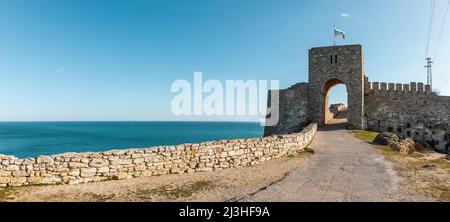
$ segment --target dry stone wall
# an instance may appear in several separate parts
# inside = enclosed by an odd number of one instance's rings
[[[51,184],[75,184],[116,179],[124,179],[145,176],[213,171],[215,170],[249,166],[277,158],[283,157],[302,150],[311,142],[317,130],[317,124],[311,124],[298,133],[292,134],[250,139],[226,140],[207,142],[196,144],[186,144],[175,146],[165,146],[142,149],[117,150],[95,153],[67,153],[49,156],[42,156],[35,158],[19,159],[13,156],[0,155],[0,187]]]

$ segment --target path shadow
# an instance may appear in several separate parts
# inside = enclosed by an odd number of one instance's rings
[[[346,128],[349,126],[347,116],[347,109],[344,109],[344,110],[337,114],[335,118],[330,121],[326,125],[322,126],[321,126],[319,130],[324,131],[332,131],[348,129]]]
[[[319,128],[320,131],[332,131],[343,130],[347,129],[349,125],[347,124],[349,123],[339,123],[337,124],[328,124],[324,125]]]

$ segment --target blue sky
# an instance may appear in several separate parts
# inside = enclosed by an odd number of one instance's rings
[[[125,1],[103,0],[0,0],[0,121],[57,120],[175,120],[170,111],[170,103],[175,94],[170,92],[171,83],[178,79],[192,80],[194,71],[202,71],[205,79],[232,80],[236,79],[279,80],[282,88],[307,80],[307,50],[312,47],[332,44],[332,28],[334,23],[347,33],[347,41],[337,41],[341,44],[362,44],[364,48],[367,74],[372,81],[401,82],[426,81],[424,62],[430,7],[430,1],[420,0],[317,0],[313,1],[287,0],[199,0],[185,1],[179,0]],[[434,66],[435,86],[445,95],[450,95],[450,21],[447,21]],[[430,46],[431,56],[436,54],[437,41],[447,0],[436,0],[436,12]],[[342,102],[345,96],[342,87],[334,90],[333,101]],[[212,116],[210,120],[234,120]]]

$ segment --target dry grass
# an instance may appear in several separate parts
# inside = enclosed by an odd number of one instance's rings
[[[398,152],[394,151],[388,146],[377,146],[377,150],[383,154],[387,160],[393,163],[394,169],[402,179],[401,185],[407,187],[411,192],[435,199],[439,201],[450,201],[450,161],[445,159],[445,155],[436,153],[421,147],[414,153],[410,155],[403,155]],[[353,134],[357,138],[372,144],[378,133],[366,131],[354,131]]]
[[[373,143],[373,142],[378,135],[380,133],[376,132],[360,130],[355,130],[357,131],[353,131],[354,136],[359,139],[369,143]]]
[[[202,180],[180,185],[164,185],[156,188],[150,189],[141,189],[136,192],[137,196],[141,199],[145,199],[149,196],[155,196],[155,195],[164,197],[169,200],[176,200],[180,198],[190,198],[194,194],[198,192],[202,192],[213,189],[216,185],[211,181]]]
[[[11,199],[11,195],[12,195],[13,188],[0,188],[0,202],[3,202]]]
[[[395,171],[403,178],[403,185],[413,188],[416,192],[425,196],[431,197],[439,201],[450,201],[450,162],[444,158],[444,155],[435,154],[435,158],[430,158],[431,153],[421,153],[417,152],[411,155],[407,156],[402,155],[385,146],[383,146],[378,148],[379,151],[384,154],[385,158],[393,163]]]

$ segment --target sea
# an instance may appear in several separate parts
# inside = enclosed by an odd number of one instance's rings
[[[68,152],[96,152],[114,149],[144,148],[162,145],[174,145],[186,143],[196,143],[216,140],[246,138],[257,138],[263,136],[263,128],[260,123],[246,122],[0,122],[0,154],[11,155],[21,158],[37,157],[41,155],[50,155]]]

